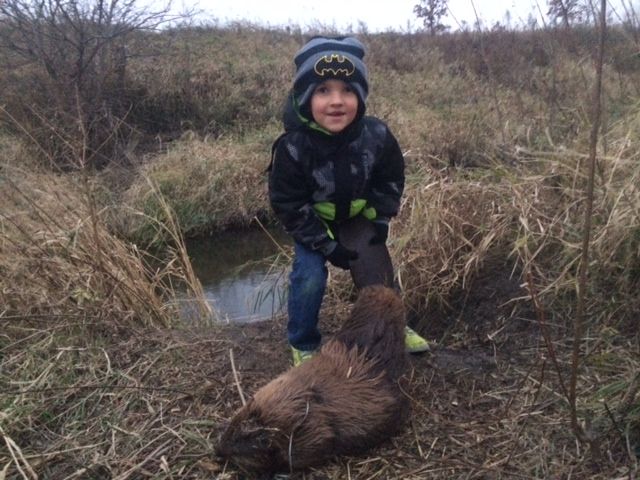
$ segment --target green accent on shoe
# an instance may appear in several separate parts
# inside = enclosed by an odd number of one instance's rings
[[[405,350],[409,353],[417,353],[424,352],[430,350],[430,343],[425,339],[415,332],[414,330],[407,326],[405,329]]]
[[[296,367],[305,362],[311,359],[311,358],[318,352],[314,350],[310,351],[299,350],[294,347],[291,347],[293,359],[293,366]]]

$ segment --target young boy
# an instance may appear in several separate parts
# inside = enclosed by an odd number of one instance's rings
[[[327,281],[326,261],[341,269],[351,269],[357,288],[363,287],[356,278],[372,279],[380,271],[391,271],[379,282],[392,283],[392,267],[385,244],[389,229],[389,220],[397,215],[404,186],[404,159],[397,141],[386,125],[375,117],[364,117],[368,89],[367,70],[363,62],[365,48],[357,39],[350,37],[315,37],[299,50],[294,59],[297,70],[284,113],[285,133],[274,142],[269,181],[269,195],[272,208],[294,241],[294,257],[288,293],[288,338],[293,354],[293,364],[297,365],[311,357],[320,345],[321,335],[317,327],[319,312]],[[408,328],[406,342],[408,352],[419,352],[429,349],[428,342]],[[365,264],[357,263],[359,256],[368,254],[369,245],[384,251]],[[356,262],[359,266],[358,276],[354,274]]]

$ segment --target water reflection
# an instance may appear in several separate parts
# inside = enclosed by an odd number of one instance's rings
[[[284,310],[287,276],[282,266],[274,266],[273,261],[280,250],[268,236],[272,235],[278,243],[286,245],[289,240],[281,231],[270,231],[268,235],[263,230],[254,229],[223,233],[210,238],[187,242],[187,248],[196,276],[200,279],[207,299],[215,310],[219,318],[233,322],[248,322],[268,319]]]

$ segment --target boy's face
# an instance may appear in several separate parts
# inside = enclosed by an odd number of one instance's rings
[[[323,82],[317,86],[312,95],[311,100],[311,111],[314,121],[322,127],[332,133],[339,133],[352,123],[356,116],[358,109],[358,98],[356,94],[350,86],[342,80],[332,79]]]

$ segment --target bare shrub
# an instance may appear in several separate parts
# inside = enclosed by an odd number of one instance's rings
[[[137,6],[135,0],[112,0],[108,1],[80,0],[67,1],[59,0],[32,1],[8,0],[0,3],[0,54],[12,73],[5,72],[2,80],[9,118],[1,118],[17,131],[27,131],[49,154],[58,167],[73,168],[78,159],[84,159],[91,167],[101,167],[126,144],[132,128],[124,122],[131,107],[125,94],[125,83],[132,39],[143,32],[155,30],[158,26],[170,20],[167,9],[151,10]]]
[[[431,36],[441,32],[445,31],[448,27],[441,23],[442,18],[446,16],[448,11],[447,0],[421,0],[418,4],[414,6],[414,13],[418,18],[422,19],[424,25]]]
[[[547,0],[548,9],[547,13],[551,19],[552,22],[562,23],[564,28],[569,29],[573,23],[578,22],[582,19],[585,12],[585,8],[579,0]]]

